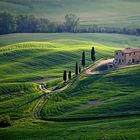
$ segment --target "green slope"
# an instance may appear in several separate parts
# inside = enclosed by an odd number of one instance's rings
[[[95,42],[101,44],[103,44],[109,46],[120,47],[120,46],[124,48],[125,47],[140,47],[140,41],[139,36],[126,35],[114,34],[95,33],[82,33],[84,34],[76,33],[77,34],[69,33],[60,33],[62,34],[56,33],[23,33],[21,34],[14,34],[4,35],[0,35],[0,46],[4,46],[17,43],[24,42],[34,41],[43,42],[51,41],[55,40],[66,39],[76,40],[83,41],[88,41],[93,43]]]
[[[114,50],[124,47],[131,46],[135,46],[139,47],[139,38],[134,36],[98,34],[60,34],[58,37],[58,34],[14,34],[12,35],[0,36],[1,43],[0,52],[0,112],[1,115],[11,116],[10,117],[12,121],[12,126],[7,128],[0,128],[0,135],[4,140],[12,139],[16,140],[35,139],[33,140],[41,139],[45,140],[46,139],[50,140],[63,139],[73,140],[82,139],[93,139],[98,140],[102,139],[109,140],[121,140],[125,139],[130,140],[139,140],[140,122],[139,116],[140,112],[140,97],[139,93],[140,89],[139,86],[140,76],[140,66],[131,66],[104,75],[84,76],[80,76],[78,80],[68,89],[63,92],[60,92],[55,95],[51,96],[41,111],[42,119],[47,120],[64,121],[60,122],[37,120],[33,117],[33,111],[35,106],[41,97],[42,93],[39,88],[39,84],[35,80],[55,76],[61,76],[57,79],[53,79],[47,83],[50,88],[54,87],[62,82],[62,73],[64,69],[70,69],[74,71],[75,61],[80,61],[81,53],[84,49],[86,52],[87,66],[92,63],[90,60],[90,50],[92,46],[95,46],[97,54],[97,59],[104,57],[113,55]],[[38,42],[33,42],[37,39]],[[23,44],[18,42],[23,41]],[[23,39],[18,40],[19,37]]]
[[[126,0],[87,0],[89,1],[81,0],[70,0],[72,1],[66,0],[42,0],[38,1],[34,0],[26,0],[22,1],[16,0],[1,0],[0,3],[0,11],[8,11],[17,14],[23,14],[21,13],[29,14],[33,14],[37,16],[43,17],[47,17],[52,20],[57,21],[62,21],[66,13],[74,13],[78,15],[81,18],[82,24],[86,25],[89,24],[98,24],[107,25],[114,26],[112,25],[119,26],[132,26],[132,27],[136,26],[140,26],[139,22],[140,20],[140,10],[139,12],[140,6],[140,1],[138,0],[132,0],[134,1]]]
[[[75,65],[76,60],[80,63],[81,56],[81,52],[84,50],[86,51],[87,59],[87,65],[91,63],[90,56],[90,51],[93,44],[96,48],[97,54],[97,59],[107,56],[112,56],[113,52],[116,48],[105,46],[101,44],[86,41],[70,40],[56,40],[58,41],[43,42],[45,43],[36,42],[32,42],[22,43],[6,46],[0,48],[0,56],[1,60],[0,65],[0,71],[1,77],[0,82],[12,82],[17,81],[21,82],[28,81],[33,81],[38,79],[45,78],[52,76],[61,76],[63,72],[63,70],[70,70],[74,71]],[[11,66],[12,70],[8,68],[10,68]]]
[[[35,140],[39,139],[46,140],[64,140],[62,139],[72,140],[82,139],[91,140],[91,139],[98,140],[104,139],[105,140],[139,140],[140,136],[139,132],[140,130],[140,107],[139,109],[140,97],[139,93],[140,89],[139,87],[140,73],[140,66],[130,66],[123,69],[100,76],[96,75],[88,77],[80,77],[78,81],[71,87],[63,92],[57,94],[52,96],[44,107],[42,111],[42,117],[45,119],[54,119],[63,122],[46,121],[42,121],[30,119],[23,119],[16,122],[13,127],[6,128],[0,129],[0,134],[4,140],[12,139],[16,140],[20,139],[22,140],[31,139]]]
[[[100,44],[89,41],[69,40],[60,39],[56,40],[47,42],[31,42],[19,43],[11,45],[0,47],[0,76],[1,74],[0,81],[0,97],[1,101],[0,105],[1,109],[0,110],[1,114],[9,115],[12,119],[15,117],[24,117],[24,111],[28,111],[28,108],[30,108],[30,103],[33,104],[38,100],[39,96],[41,96],[41,92],[39,92],[39,84],[35,84],[40,80],[43,80],[45,83],[44,79],[52,77],[57,78],[47,83],[47,87],[51,89],[62,83],[62,75],[64,70],[72,70],[74,73],[75,65],[76,60],[80,63],[81,56],[81,52],[85,49],[87,55],[86,64],[87,66],[92,63],[90,59],[90,51],[93,44],[96,48],[97,54],[97,59],[107,56],[112,56],[113,52],[115,49],[114,47],[110,47]],[[15,112],[14,110],[15,107]]]
[[[101,118],[115,117],[130,116],[140,115],[140,94],[139,96],[140,90],[139,84],[140,76],[140,65],[136,65],[136,66],[127,67],[124,69],[118,70],[111,73],[100,75],[95,75],[87,77],[85,77],[81,76],[77,82],[73,84],[74,85],[67,90],[61,93],[59,93],[50,98],[49,100],[44,107],[42,111],[42,117],[45,119],[57,119],[62,121],[67,120],[89,120]]]

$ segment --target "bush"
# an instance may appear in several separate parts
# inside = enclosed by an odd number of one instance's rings
[[[10,117],[8,116],[1,116],[0,119],[0,127],[6,127],[11,126],[11,124]]]

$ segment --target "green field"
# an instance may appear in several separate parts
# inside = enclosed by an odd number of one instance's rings
[[[126,67],[104,74],[89,76],[85,75],[81,75],[69,88],[50,96],[48,101],[46,102],[41,111],[41,120],[35,118],[33,112],[34,112],[34,108],[44,93],[40,90],[38,80],[44,80],[44,83],[51,89],[62,83],[62,78],[63,70],[70,70],[74,71],[76,61],[80,62],[82,50],[86,51],[86,66],[92,64],[90,57],[90,51],[92,46],[95,46],[97,60],[101,58],[113,56],[114,49],[115,50],[126,47],[140,47],[140,39],[136,36],[132,36],[112,34],[34,34],[13,34],[7,35],[0,36],[0,113],[0,117],[5,116],[10,116],[12,127],[0,128],[0,135],[3,140],[7,140],[11,139],[18,140],[31,139],[35,140],[39,139],[44,140],[54,140],[58,139],[63,140],[76,140],[78,139],[83,140],[87,139],[104,140],[140,140],[139,130],[140,131],[140,89],[139,85],[140,77],[140,65]],[[47,78],[54,78],[49,81],[45,80]]]
[[[42,0],[38,1],[34,0],[26,0],[22,1],[16,0],[1,0],[0,3],[0,11],[7,11],[11,12],[15,14],[33,14],[40,17],[47,17],[51,20],[56,21],[62,21],[64,18],[65,14],[71,13],[78,14],[76,15],[80,17],[82,25],[90,25],[95,24],[109,26],[127,26],[132,27],[139,26],[140,28],[140,1],[138,0],[132,0],[134,1],[128,0],[77,0],[70,0],[72,1],[66,0]]]

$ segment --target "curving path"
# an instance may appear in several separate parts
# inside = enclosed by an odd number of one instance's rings
[[[51,96],[51,95],[56,93],[60,91],[62,91],[71,86],[74,82],[75,80],[76,82],[77,77],[76,77],[73,79],[65,85],[55,90],[51,91],[45,88],[40,85],[39,86],[42,92],[43,90],[44,94],[42,95],[37,103],[33,109],[33,113],[32,113],[34,118],[39,119],[41,119],[41,111],[43,107],[47,101],[49,96]]]
[[[70,86],[76,81],[77,77],[76,77],[73,79],[65,85],[55,90],[51,91],[43,87],[41,86],[43,85],[39,85],[40,88],[44,93],[40,98],[37,104],[36,105],[33,109],[33,113],[32,113],[34,117],[34,118],[39,119],[41,119],[41,111],[43,107],[47,101],[49,96],[51,96],[53,94],[57,93],[58,91],[62,91],[69,87]],[[89,75],[93,75],[99,73],[99,72],[95,70],[102,65],[109,64],[107,63],[113,62],[114,59],[108,59],[104,60],[102,59],[98,61],[94,64],[87,68],[83,71],[83,74]]]
[[[85,74],[88,75],[98,74],[99,73],[96,69],[101,66],[109,63],[113,62],[114,59],[112,58],[110,59],[102,60],[102,59],[98,61],[96,61],[98,62],[94,64],[96,65],[93,65],[85,70]]]

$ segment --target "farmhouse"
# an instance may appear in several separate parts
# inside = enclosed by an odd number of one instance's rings
[[[119,50],[115,51],[115,63],[118,65],[127,65],[131,64],[140,63],[140,48],[127,48],[123,50]]]

